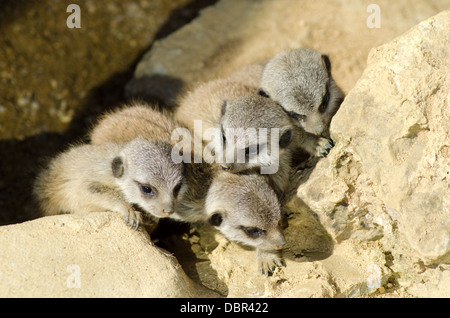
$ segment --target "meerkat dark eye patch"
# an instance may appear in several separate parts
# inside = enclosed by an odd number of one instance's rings
[[[222,105],[221,110],[221,116],[224,116],[226,112],[228,104],[228,102],[229,101],[225,100]]]
[[[221,130],[222,140],[225,145],[226,141],[226,136],[224,131],[222,130],[224,129]]]
[[[221,214],[217,212],[210,216],[208,220],[210,224],[210,225],[215,226],[220,226],[223,220],[223,218]]]
[[[123,177],[122,176],[124,172],[124,167],[122,159],[119,157],[115,157],[112,162],[111,164],[113,176],[117,178]]]
[[[270,97],[263,89],[259,89],[258,91],[258,95],[259,95],[266,98],[270,98]]]
[[[173,192],[174,197],[177,197],[182,186],[182,182],[179,183],[174,187]]]
[[[329,91],[327,86],[327,88],[326,92],[322,99],[322,101],[318,109],[320,113],[324,113],[326,110],[327,109],[330,97]]]
[[[259,148],[261,148],[257,145],[252,145],[246,148],[245,149],[245,156],[247,157],[257,155],[259,154]]]
[[[255,227],[250,227],[240,226],[240,229],[244,231],[244,232],[248,237],[256,239],[266,234],[266,231],[262,229]]]
[[[327,70],[329,77],[331,73],[331,63],[328,56],[324,54],[324,55],[321,56],[323,62]]]
[[[281,148],[285,148],[291,143],[292,139],[292,131],[293,130],[289,129],[283,133],[279,140],[279,147]]]
[[[306,120],[307,116],[305,115],[299,114],[292,111],[286,111],[287,115],[291,117],[292,118],[296,119],[296,120],[304,122]]]

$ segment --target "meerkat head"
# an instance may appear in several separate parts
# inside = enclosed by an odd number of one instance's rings
[[[280,164],[287,158],[286,149],[293,145],[296,134],[295,126],[292,119],[286,114],[280,105],[270,99],[255,95],[243,97],[230,101],[225,101],[222,110],[222,114],[219,126],[223,150],[222,155],[222,169],[237,172],[249,169],[257,169],[261,168],[261,173],[276,173]],[[267,172],[262,171],[266,169]]]
[[[317,135],[322,135],[327,136],[330,123],[332,118],[339,108],[344,96],[342,92],[336,84],[331,75],[331,64],[328,56],[311,49],[302,48],[282,52],[278,54],[268,62],[263,72],[261,79],[259,94],[265,97],[269,97],[279,103],[286,111],[289,115],[297,120],[299,125],[307,132]]]
[[[111,164],[112,172],[117,184],[122,191],[127,201],[133,204],[137,210],[149,213],[157,217],[166,217],[174,213],[178,198],[187,188],[183,176],[183,163],[174,163],[171,159],[172,146],[166,142],[157,140],[147,140],[139,136],[139,137],[126,144],[118,156],[113,159]]]
[[[205,203],[205,209],[209,223],[214,226],[227,238],[232,241],[236,241],[262,250],[272,250],[281,249],[286,242],[281,228],[279,224],[281,219],[281,209],[276,195],[272,188],[267,184],[263,176],[254,174],[250,175],[238,175],[222,171],[216,177],[209,188]]]

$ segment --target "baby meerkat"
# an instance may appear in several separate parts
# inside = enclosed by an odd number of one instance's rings
[[[219,172],[212,182],[207,194],[205,204],[205,211],[208,222],[219,230],[228,240],[239,242],[255,248],[257,253],[258,267],[261,273],[268,275],[278,266],[283,266],[279,251],[286,243],[280,224],[282,216],[280,204],[276,194],[261,175],[254,174],[248,175],[239,175],[227,172]]]
[[[132,227],[138,228],[142,220],[142,213],[147,213],[159,218],[171,215],[174,211],[178,197],[184,190],[183,165],[174,163],[170,160],[171,156],[172,146],[162,141],[151,141],[138,137],[125,144],[113,143],[108,143],[101,145],[83,145],[75,146],[64,152],[51,161],[49,167],[39,174],[34,186],[34,192],[45,215],[52,215],[66,213],[86,214],[92,212],[110,211],[120,213]]]
[[[329,126],[332,118],[339,108],[344,98],[344,94],[335,82],[331,74],[331,64],[328,56],[314,50],[305,48],[282,51],[268,61],[262,73],[259,94],[266,97],[269,97],[279,103],[286,111],[290,116],[296,119],[298,124],[307,132],[318,136],[329,137]]]
[[[240,172],[251,169],[261,169],[260,172],[268,176],[281,194],[287,189],[290,170],[290,165],[292,157],[292,151],[299,147],[316,156],[332,147],[327,139],[307,133],[296,127],[291,117],[287,115],[280,105],[270,99],[255,95],[242,97],[223,104],[222,115],[219,124],[223,139],[215,138],[215,149],[219,148],[218,141],[223,145],[223,153],[226,157],[221,167],[225,170],[229,170],[233,172]],[[229,156],[230,152],[233,156]]]

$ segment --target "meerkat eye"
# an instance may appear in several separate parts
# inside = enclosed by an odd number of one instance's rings
[[[244,232],[245,234],[251,238],[253,238],[255,239],[260,237],[266,234],[266,231],[262,229],[255,227],[246,227],[242,226],[240,227]]]
[[[177,197],[182,186],[182,182],[179,183],[174,187],[173,192],[174,197]]]
[[[324,95],[320,106],[319,107],[319,111],[320,113],[324,113],[326,111],[328,104],[330,96],[328,88],[327,89],[325,95]]]
[[[300,114],[290,111],[288,111],[287,114],[291,117],[302,122],[304,122],[306,120],[307,116],[305,115]]]
[[[156,191],[150,186],[145,184],[142,184],[138,183],[140,189],[142,193],[146,194],[144,195],[152,196],[156,195]]]

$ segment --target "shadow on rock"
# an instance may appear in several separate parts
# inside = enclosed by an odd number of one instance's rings
[[[313,261],[325,259],[332,255],[334,243],[331,236],[321,224],[316,214],[299,198],[296,197],[289,202],[287,208],[289,212],[288,221],[289,225],[284,231],[285,237],[287,242],[286,247],[283,251],[284,258],[301,262],[306,261]]]
[[[215,230],[207,225],[198,227],[186,223],[182,223],[172,220],[164,218],[159,221],[158,228],[151,234],[152,240],[157,246],[173,254],[180,264],[185,273],[195,282],[205,287],[218,293],[223,296],[227,296],[228,292],[227,286],[219,279],[217,271],[211,266],[211,262],[206,252],[214,250],[218,244],[214,238]]]
[[[174,111],[172,108],[177,97],[180,95],[184,88],[184,84],[182,80],[169,76],[157,74],[150,75],[145,75],[141,77],[132,79],[126,86],[126,95],[127,99],[142,100],[148,103],[161,106],[170,111]]]
[[[35,179],[41,168],[45,166],[51,158],[61,151],[64,145],[67,141],[63,135],[54,133],[46,133],[26,138],[22,140],[13,139],[0,141],[0,153],[2,154],[0,158],[0,225],[13,224],[35,219],[41,216],[38,206],[32,194],[33,184]]]

